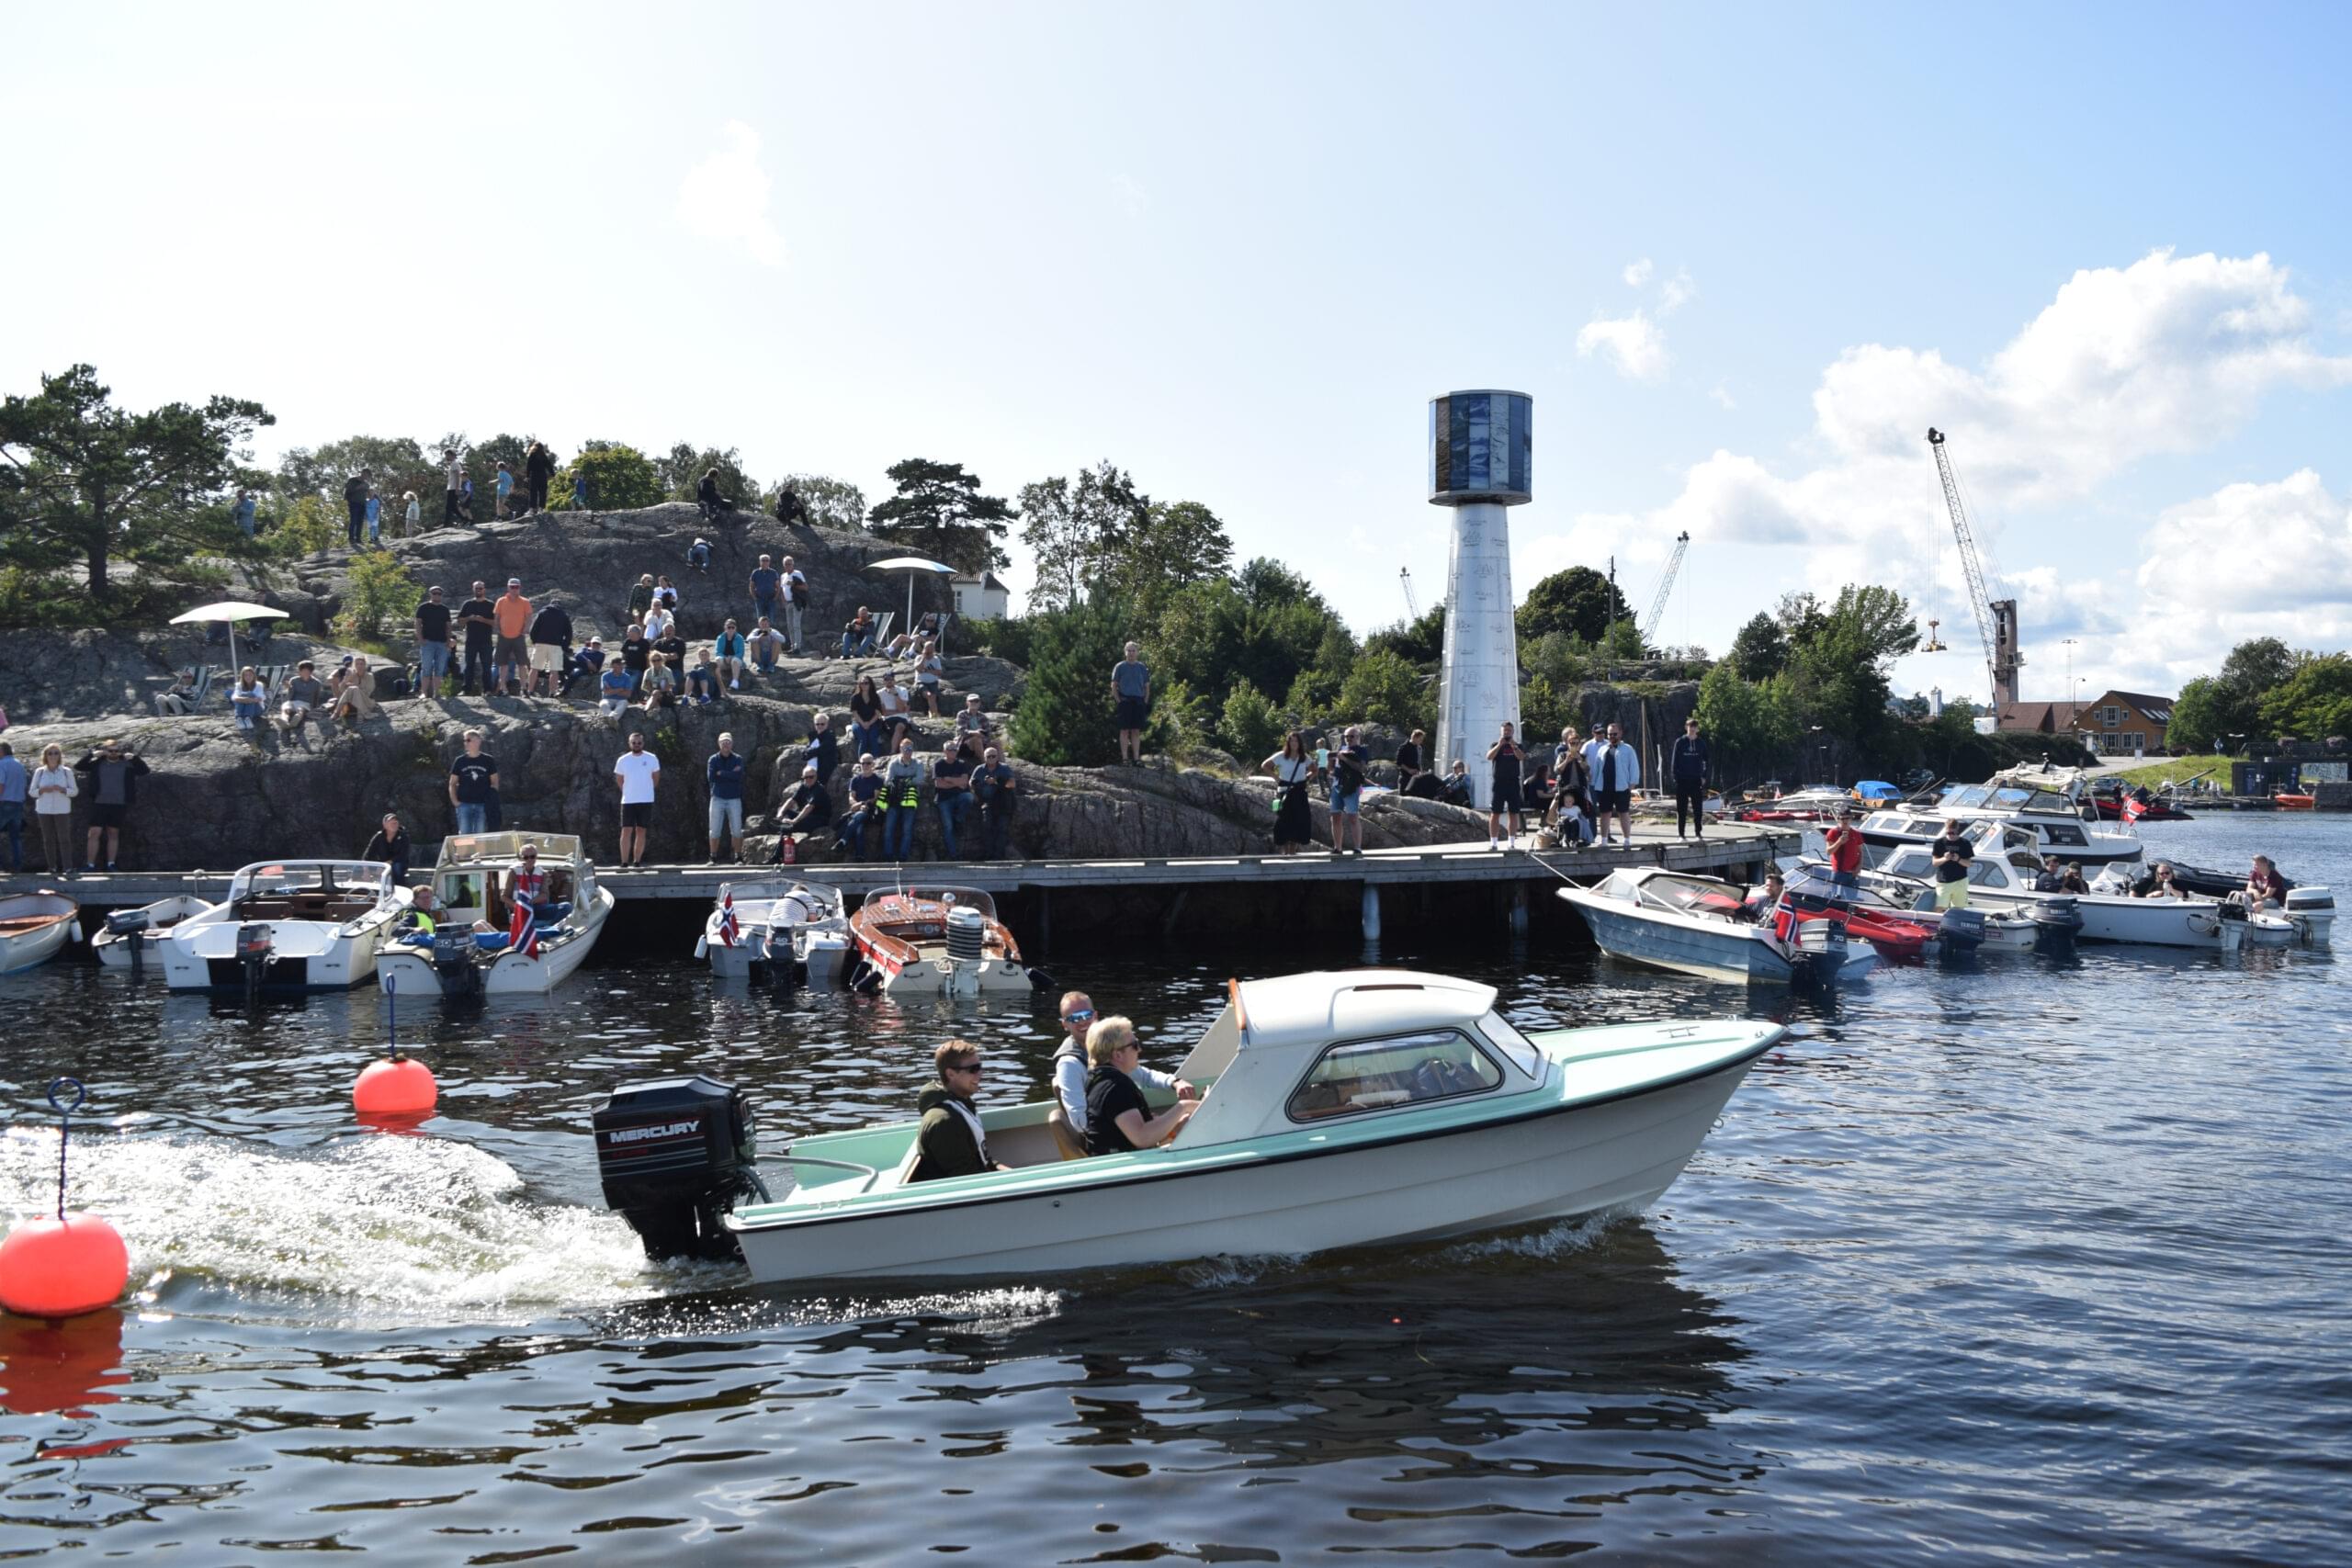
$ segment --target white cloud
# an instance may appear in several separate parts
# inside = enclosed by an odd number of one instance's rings
[[[2157,645],[2156,655],[2181,678],[2213,671],[2212,651],[2254,636],[2278,635],[2293,645],[2331,650],[2352,645],[2352,501],[2332,494],[2318,473],[2307,468],[2274,483],[2234,483],[2205,497],[2165,510],[2145,537],[2137,580],[2142,595],[2142,625]]]
[[[1662,379],[1670,362],[1662,332],[1644,310],[1637,308],[1628,316],[1615,319],[1598,317],[1579,331],[1576,346],[1580,356],[1589,357],[1598,353],[1612,364],[1623,376],[1634,380],[1656,381]]]
[[[1678,310],[1696,295],[1696,288],[1687,270],[1679,268],[1675,276],[1665,281],[1660,288],[1659,313],[1663,316]]]
[[[1727,382],[1720,379],[1709,393],[1710,398],[1724,410],[1735,410],[1739,406],[1728,389]]]
[[[768,212],[772,183],[760,163],[761,136],[741,120],[729,120],[722,128],[722,146],[687,172],[681,183],[675,205],[675,218],[688,231],[707,240],[740,241],[753,259],[769,267],[782,265],[787,250]]]
[[[1690,530],[1696,539],[1806,546],[1812,581],[1849,581],[1865,561],[1871,579],[1899,587],[1973,644],[1974,621],[1961,594],[1957,553],[1924,437],[1930,423],[1948,431],[1986,556],[1995,555],[2001,515],[2081,502],[2119,471],[2146,457],[2201,449],[2240,427],[2275,389],[2352,386],[2352,356],[2326,355],[2308,338],[2311,310],[2267,255],[2182,257],[2159,250],[2128,267],[2080,270],[1981,372],[1949,363],[1937,351],[1865,344],[1847,350],[1826,367],[1814,394],[1813,466],[1785,478],[1754,457],[1720,450],[1687,468],[1679,495],[1638,519],[1640,529]],[[2117,631],[2115,651],[2147,671],[2149,635],[2195,634],[2195,646],[2164,657],[2204,668],[2225,625],[2192,606],[2215,556],[2265,554],[2271,562],[2294,562],[2290,549],[2233,550],[2233,533],[2211,533],[2192,547],[2192,526],[2162,525],[2149,546],[2160,557],[2139,584],[2157,612],[2126,616],[2139,643]],[[2297,485],[2302,475],[2278,487],[2234,487],[2196,505],[2302,516],[2284,536],[2309,550],[2325,532],[2309,519],[2335,504],[2333,538],[2345,534],[2341,503],[2259,494]],[[2001,590],[2018,593],[2030,649],[2051,632],[2032,615],[2079,616],[2088,637],[2107,633],[2071,588],[2037,596],[2037,574],[2003,575]],[[2343,579],[2276,566],[2308,593],[2344,604]],[[2233,560],[2224,577],[2255,572],[2254,599],[2282,602],[2253,560]],[[1664,341],[1653,333],[1634,335],[1634,347],[1662,369]],[[2177,594],[2157,598],[2179,573]],[[2042,670],[2052,691],[2064,679]]]
[[[1643,258],[1626,265],[1623,270],[1622,276],[1627,287],[1637,288],[1643,287],[1653,274],[1653,263],[1647,258]]]

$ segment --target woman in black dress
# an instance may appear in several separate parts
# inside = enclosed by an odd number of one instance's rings
[[[1278,854],[1295,854],[1310,840],[1312,828],[1307,785],[1316,772],[1300,730],[1293,729],[1286,735],[1282,750],[1261,763],[1261,772],[1272,772],[1277,782],[1274,807],[1273,840]]]

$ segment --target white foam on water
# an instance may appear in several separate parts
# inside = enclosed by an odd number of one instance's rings
[[[429,1137],[371,1135],[301,1151],[209,1135],[75,1136],[73,1145],[69,1207],[107,1217],[129,1244],[133,1282],[186,1273],[260,1299],[342,1298],[358,1316],[435,1323],[456,1318],[513,1320],[605,1307],[662,1289],[634,1235],[616,1214],[522,1199],[523,1179],[496,1156],[465,1145]],[[58,1138],[52,1129],[14,1128],[0,1135],[0,1209],[13,1220],[53,1212]]]
[[[1468,1262],[1475,1259],[1507,1257],[1546,1260],[1594,1248],[1616,1222],[1631,1216],[1633,1211],[1606,1211],[1578,1219],[1556,1222],[1534,1230],[1489,1236],[1449,1245],[1439,1256],[1445,1260]]]

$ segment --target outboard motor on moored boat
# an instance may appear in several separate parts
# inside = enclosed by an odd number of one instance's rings
[[[143,953],[152,939],[149,934],[153,925],[152,918],[145,908],[112,911],[105,917],[104,928],[107,933],[122,939],[134,972],[143,972]]]
[[[258,1000],[274,953],[274,935],[270,926],[265,923],[241,924],[236,932],[234,953],[241,973],[244,998],[249,1004]]]
[[[1956,908],[1941,911],[1937,929],[1940,954],[1946,958],[1973,955],[1984,942],[1985,932],[1985,916],[1981,910],[1966,908]]]
[[[719,1222],[739,1197],[755,1190],[765,1196],[753,1168],[756,1160],[754,1119],[746,1096],[733,1086],[700,1075],[622,1086],[591,1117],[605,1201],[631,1224],[653,1259],[684,1257],[718,1259],[740,1256],[733,1235]]]

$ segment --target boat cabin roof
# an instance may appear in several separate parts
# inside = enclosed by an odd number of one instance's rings
[[[389,863],[320,859],[257,863],[241,868],[232,875],[229,897],[232,900],[258,894],[290,893],[307,891],[350,890],[384,891],[390,888],[391,873]]]
[[[1238,984],[1230,1006],[1239,1009],[1239,1044],[1251,1049],[1329,1041],[1339,1037],[1475,1022],[1492,1009],[1498,993],[1493,986],[1397,968],[1315,972]]]
[[[492,833],[447,836],[443,840],[436,871],[472,865],[511,863],[519,860],[521,850],[526,845],[536,848],[542,861],[571,863],[586,859],[578,836],[526,830],[507,830]]]

